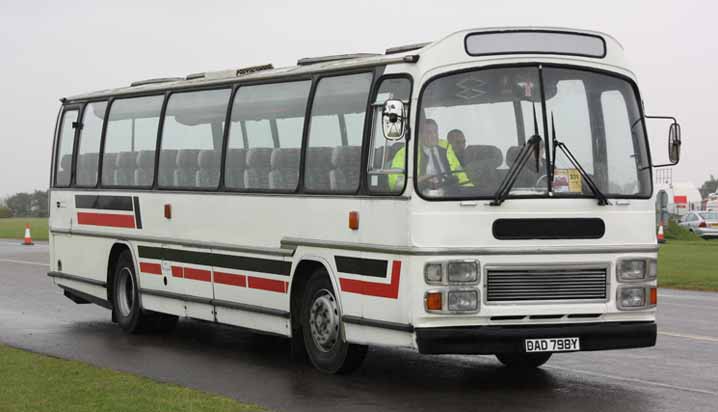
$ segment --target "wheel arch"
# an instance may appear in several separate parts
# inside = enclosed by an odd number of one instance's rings
[[[299,316],[302,293],[311,275],[318,269],[324,269],[327,273],[330,281],[335,291],[336,297],[339,305],[340,313],[343,313],[342,299],[338,279],[332,266],[325,258],[315,255],[304,255],[298,261],[293,272],[289,288],[290,302],[290,317],[292,330],[298,329],[299,325],[297,318]]]

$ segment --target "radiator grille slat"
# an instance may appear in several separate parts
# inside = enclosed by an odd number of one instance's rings
[[[535,301],[548,301],[563,300],[567,301],[584,300],[605,300],[607,296],[607,274],[606,269],[564,269],[560,270],[532,269],[519,270],[515,269],[487,270],[486,288],[487,302]]]

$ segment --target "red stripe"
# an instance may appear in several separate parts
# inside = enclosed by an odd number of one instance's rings
[[[214,271],[214,283],[229,285],[233,286],[246,287],[247,281],[246,276]]]
[[[143,273],[159,275],[163,274],[162,273],[160,264],[154,263],[140,262],[140,271]]]
[[[248,282],[249,288],[270,291],[282,293],[287,293],[287,282],[278,280],[262,278],[248,276]]]
[[[202,281],[209,282],[211,281],[211,272],[207,270],[198,269],[185,267],[183,270],[184,272],[184,278],[187,279]]]
[[[178,266],[172,266],[171,268],[172,276],[182,278],[183,276],[183,268]]]
[[[340,287],[343,292],[353,293],[372,296],[396,299],[398,298],[399,287],[401,268],[401,261],[392,261],[392,278],[390,284],[363,281],[352,279],[340,278]]]
[[[131,215],[109,214],[101,213],[77,212],[77,220],[78,224],[87,225],[112,227],[131,228],[135,228],[135,217]]]

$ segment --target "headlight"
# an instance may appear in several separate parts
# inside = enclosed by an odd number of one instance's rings
[[[626,259],[617,261],[616,269],[618,281],[623,282],[627,282],[649,280],[654,280],[656,277],[656,261],[652,259]]]
[[[478,291],[474,290],[449,290],[448,295],[448,302],[447,307],[450,312],[474,312],[478,310]]]
[[[469,260],[467,261],[452,261],[448,262],[447,270],[448,276],[448,281],[451,283],[455,282],[458,283],[473,283],[478,281],[478,265],[476,261]]]
[[[443,265],[440,263],[426,263],[424,270],[425,281],[430,284],[440,284],[443,279]]]
[[[618,289],[617,298],[617,307],[623,310],[640,309],[655,306],[656,302],[655,293],[655,287],[633,286],[631,287],[622,287]],[[649,299],[649,290],[650,292],[650,302]]]

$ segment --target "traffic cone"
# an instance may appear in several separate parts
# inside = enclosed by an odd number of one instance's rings
[[[657,238],[658,243],[665,243],[664,230],[663,226],[663,222],[661,221],[659,224]]]
[[[34,244],[31,237],[30,224],[26,224],[24,238],[23,245],[32,245]]]

